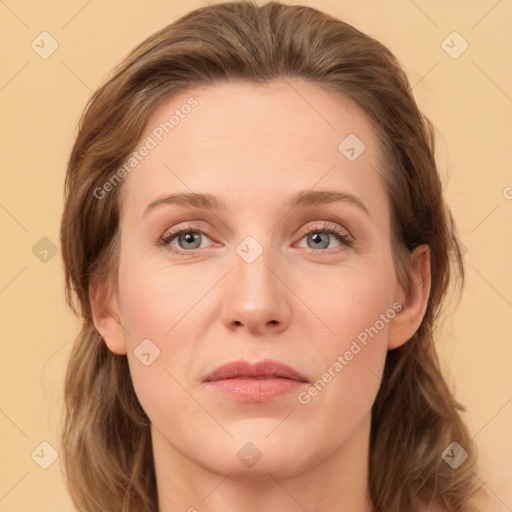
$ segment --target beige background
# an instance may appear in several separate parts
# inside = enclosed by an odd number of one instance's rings
[[[0,223],[2,228],[0,290],[1,325],[0,390],[0,511],[16,512],[72,511],[72,506],[60,477],[60,458],[45,470],[38,464],[51,462],[49,448],[39,444],[46,441],[58,452],[64,366],[79,325],[64,305],[61,255],[41,252],[50,245],[39,240],[46,236],[57,247],[66,159],[70,150],[77,121],[86,101],[108,72],[138,42],[185,12],[206,4],[206,0],[134,2],[83,0],[42,2],[0,0],[0,40],[3,61],[0,69],[1,155]],[[467,422],[481,452],[482,476],[492,496],[486,510],[493,512],[512,511],[512,471],[510,434],[512,425],[511,346],[512,281],[511,248],[512,193],[511,150],[512,76],[510,65],[512,42],[512,3],[508,0],[443,1],[409,0],[377,1],[294,0],[327,11],[383,42],[395,53],[409,75],[417,102],[438,129],[438,158],[448,200],[458,223],[467,266],[467,285],[460,305],[442,330],[439,345],[442,362],[458,399],[468,407]],[[58,42],[58,49],[44,60],[30,46],[44,30]],[[470,46],[457,58],[450,57],[441,45],[456,30]],[[452,51],[460,50],[462,41],[454,39]]]

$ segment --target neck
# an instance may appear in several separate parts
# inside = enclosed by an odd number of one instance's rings
[[[215,461],[205,460],[193,460],[173,446],[152,426],[152,437],[159,502],[159,512],[223,512],[227,510],[236,510],[242,512],[258,512],[262,510],[285,510],[289,512],[331,512],[335,510],[344,510],[352,512],[372,512],[368,490],[368,464],[370,421],[369,416],[342,446],[311,462],[308,468],[294,471],[293,452],[286,468],[276,465],[258,470],[258,463],[249,471],[238,471],[238,465],[223,474],[215,469]]]

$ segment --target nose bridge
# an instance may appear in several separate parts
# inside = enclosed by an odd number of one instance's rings
[[[259,297],[258,301],[264,298],[267,300],[277,293],[279,293],[275,275],[271,270],[273,266],[278,265],[278,255],[273,253],[272,233],[266,233],[262,232],[257,235],[247,235],[236,248],[235,267],[234,278],[236,285],[245,296]]]
[[[225,314],[225,321],[231,324],[243,324],[253,330],[265,328],[265,326],[278,324],[283,325],[288,321],[289,313],[289,305],[286,295],[286,288],[277,276],[278,270],[281,266],[278,255],[275,251],[276,244],[272,242],[272,231],[259,230],[257,235],[248,235],[236,246],[233,258],[233,269],[227,292]]]

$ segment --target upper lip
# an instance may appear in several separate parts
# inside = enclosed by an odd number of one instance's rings
[[[267,377],[286,378],[303,382],[308,382],[307,378],[292,367],[278,361],[267,359],[265,360],[252,363],[247,361],[241,360],[236,361],[225,364],[217,368],[205,377],[204,382],[214,381],[233,378],[250,378]]]

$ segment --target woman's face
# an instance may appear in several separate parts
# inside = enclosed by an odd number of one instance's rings
[[[394,325],[399,322],[401,293],[396,281],[391,252],[389,212],[384,186],[379,175],[383,170],[372,126],[359,109],[306,82],[295,80],[261,87],[231,82],[178,94],[153,113],[136,148],[139,155],[122,182],[121,239],[118,287],[112,310],[124,328],[108,328],[105,338],[112,352],[127,354],[134,386],[140,402],[151,421],[153,438],[169,457],[179,457],[221,474],[268,471],[274,475],[294,474],[319,463],[344,446],[359,432],[368,432],[370,413],[380,382],[387,348],[393,346]],[[255,367],[260,378],[221,379],[214,383],[204,381],[219,366],[242,360],[250,363],[271,360],[287,364],[303,377],[302,381],[283,378]],[[206,207],[201,200],[165,200],[175,195],[208,194],[216,203]],[[190,230],[191,234],[174,235],[178,229]]]

